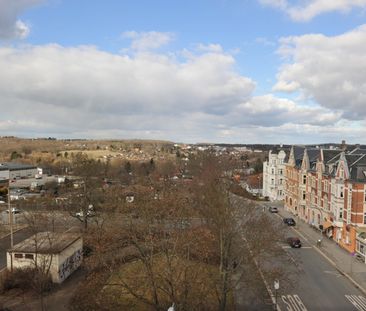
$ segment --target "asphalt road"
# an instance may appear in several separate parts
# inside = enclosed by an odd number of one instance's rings
[[[10,235],[9,235],[1,239],[0,240],[0,270],[6,267],[6,250],[10,248]],[[32,233],[29,229],[25,228],[14,233],[13,237],[14,239],[14,245],[26,239],[32,235]]]
[[[290,247],[284,242],[281,246],[289,259],[298,267],[295,273],[297,273],[297,283],[289,289],[283,290],[281,284],[277,294],[279,309],[288,311],[325,310],[343,311],[350,310],[366,310],[366,296],[359,290],[345,277],[336,270],[315,248],[300,236],[292,227],[287,227],[287,235],[300,237],[302,244],[302,248],[298,249],[294,249]],[[273,214],[273,220],[283,222],[279,215]]]

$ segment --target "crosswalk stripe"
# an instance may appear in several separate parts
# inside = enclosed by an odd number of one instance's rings
[[[357,310],[361,311],[365,311],[366,309],[366,300],[363,296],[351,295],[345,295],[345,296],[349,301]]]

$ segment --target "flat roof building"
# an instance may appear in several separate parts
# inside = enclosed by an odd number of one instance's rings
[[[37,167],[32,165],[19,163],[7,162],[5,163],[0,163],[0,181],[3,180],[25,178],[30,178],[34,177],[38,173],[37,168]]]
[[[7,266],[8,270],[18,269],[31,267],[32,268],[40,268],[44,273],[49,273],[54,283],[61,283],[81,265],[83,257],[82,248],[83,250],[83,242],[82,238],[79,234],[71,233],[40,232],[17,244],[11,249],[7,250]]]

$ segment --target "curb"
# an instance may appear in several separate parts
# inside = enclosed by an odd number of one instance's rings
[[[13,234],[28,227],[28,225],[26,225],[22,226],[23,227],[17,229],[13,231]],[[10,236],[10,233],[8,233],[2,236],[0,236],[0,239],[6,238],[6,237]]]

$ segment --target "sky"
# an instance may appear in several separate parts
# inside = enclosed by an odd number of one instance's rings
[[[154,139],[190,143],[255,143],[314,144],[330,142],[366,143],[366,0],[89,0],[0,0],[0,136],[112,139]]]

